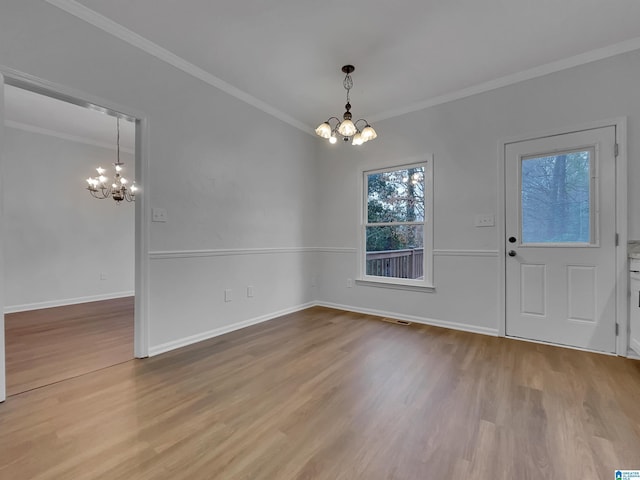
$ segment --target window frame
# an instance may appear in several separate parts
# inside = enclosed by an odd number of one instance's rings
[[[433,154],[419,160],[380,168],[361,170],[360,181],[361,186],[358,255],[358,269],[359,275],[356,280],[357,284],[409,290],[434,291],[433,276],[433,203],[434,194],[433,187]],[[368,223],[368,175],[397,171],[421,166],[424,170],[423,180],[424,202],[423,241],[423,279],[412,279],[366,275],[366,246],[367,238],[366,231],[367,227],[377,225]],[[408,223],[398,221],[396,225],[403,225]],[[390,224],[384,221],[380,226]],[[414,224],[419,222],[408,222]]]

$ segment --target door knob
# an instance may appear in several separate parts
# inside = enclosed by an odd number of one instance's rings
[[[509,256],[512,257],[516,256],[516,251],[514,250],[510,250],[508,253]]]

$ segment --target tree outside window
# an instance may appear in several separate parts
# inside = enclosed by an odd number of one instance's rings
[[[522,184],[521,195],[522,239],[523,243],[590,243],[592,239],[591,210],[591,187],[592,153],[589,149],[550,156],[522,159]]]

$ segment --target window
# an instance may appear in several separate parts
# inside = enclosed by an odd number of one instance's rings
[[[364,200],[361,248],[361,280],[398,285],[425,287],[431,286],[432,214],[431,202],[432,194],[432,161],[372,171],[363,172]]]
[[[521,230],[522,244],[573,244],[595,244],[594,232],[593,181],[595,177],[593,161],[594,153],[592,149],[581,149],[576,151],[568,151],[546,156],[525,157],[521,159]]]

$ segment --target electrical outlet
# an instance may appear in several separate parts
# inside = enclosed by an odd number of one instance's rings
[[[107,278],[107,273],[105,272],[100,272],[100,280],[106,280]]]
[[[247,297],[250,298],[254,297],[254,287],[252,286],[247,286]]]
[[[160,222],[162,223],[167,222],[167,213],[165,209],[159,208],[152,208],[152,222]]]
[[[475,220],[474,225],[477,227],[493,227],[495,224],[494,214],[478,214],[476,215],[475,216]]]
[[[347,288],[352,288],[353,286],[353,280],[350,278],[348,278],[347,281]]]
[[[224,298],[225,302],[231,302],[232,300],[232,290],[230,289],[225,289],[224,294]]]

